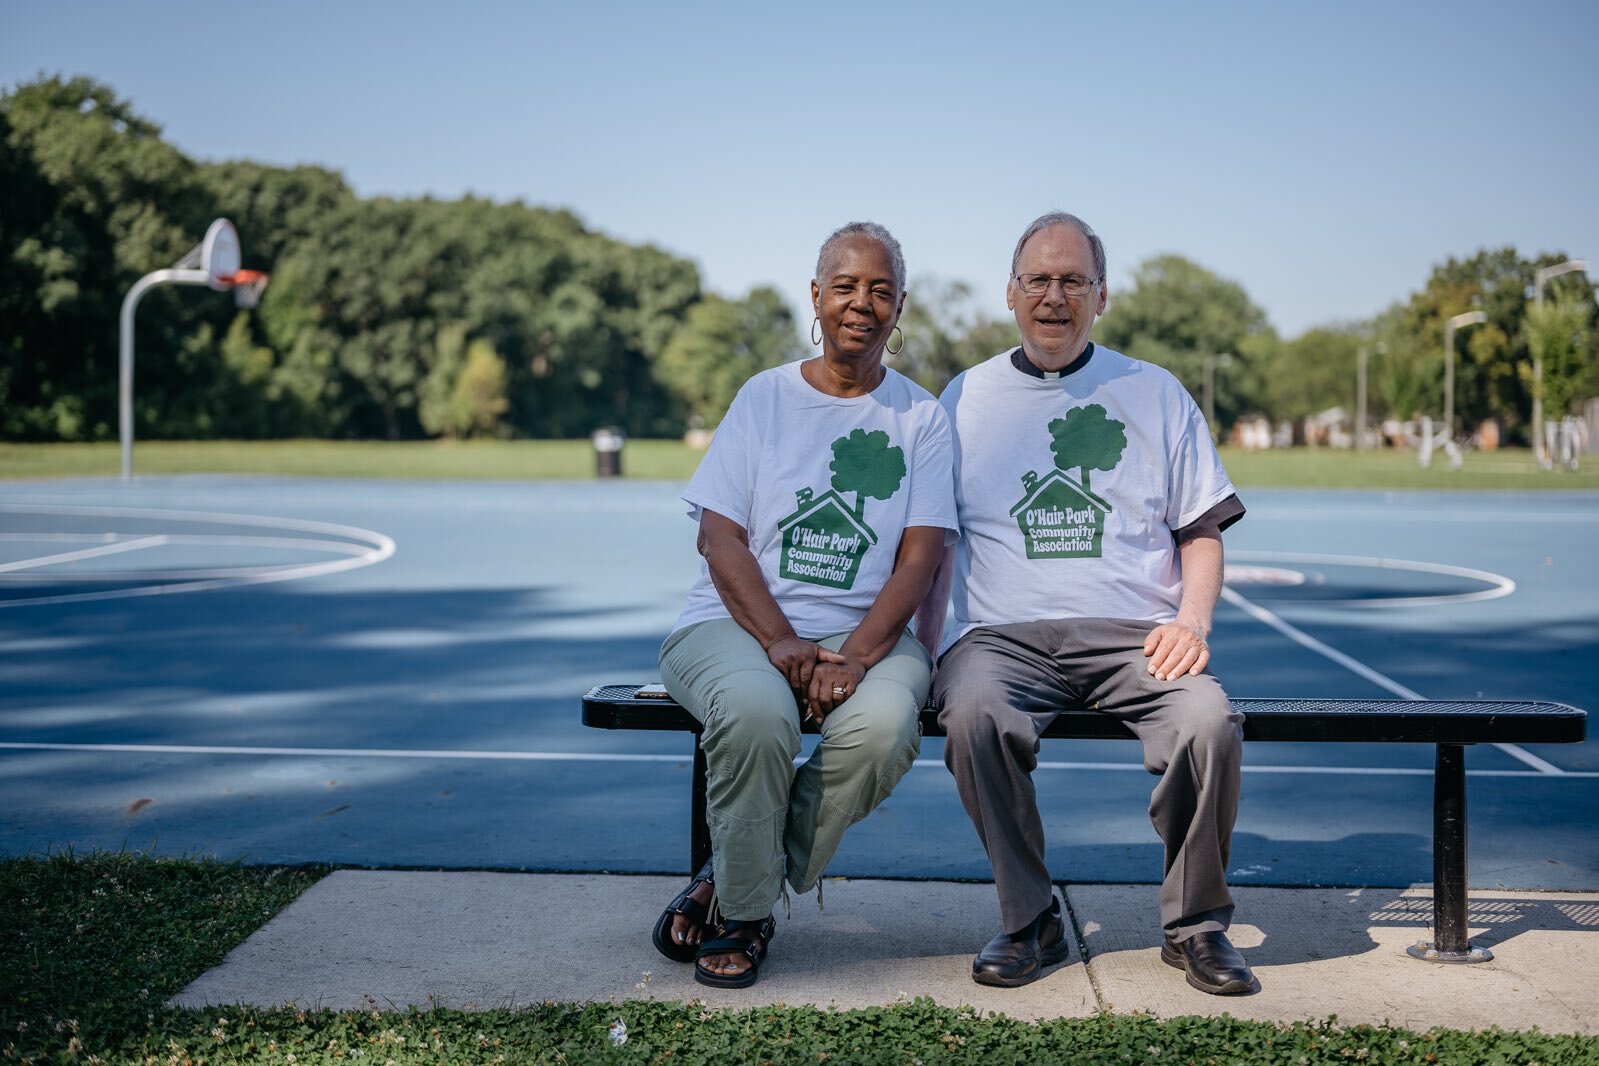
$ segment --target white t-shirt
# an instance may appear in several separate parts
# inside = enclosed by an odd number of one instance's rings
[[[1033,377],[1015,368],[1007,351],[961,373],[946,387],[940,401],[952,420],[956,441],[955,478],[962,537],[956,550],[951,599],[957,628],[944,647],[975,626],[1078,617],[1126,618],[1162,622],[1174,619],[1181,597],[1180,565],[1173,534],[1234,493],[1201,413],[1181,384],[1166,370],[1096,345],[1086,366],[1053,380]]]
[[[952,480],[952,440],[947,416],[931,394],[891,368],[873,393],[845,399],[824,394],[805,382],[798,361],[761,372],[742,386],[683,496],[696,523],[707,508],[743,526],[769,589],[798,635],[812,638],[852,630],[862,619],[892,572],[902,530],[914,526],[942,527],[953,540],[957,527]],[[704,560],[675,628],[730,615],[717,593]]]

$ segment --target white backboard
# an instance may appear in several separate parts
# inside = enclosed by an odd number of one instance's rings
[[[241,248],[238,235],[232,223],[224,218],[217,218],[209,227],[201,247],[201,269],[209,275],[208,285],[219,292],[230,287],[224,279],[230,279],[241,267]]]

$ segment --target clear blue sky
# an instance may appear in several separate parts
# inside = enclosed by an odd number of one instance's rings
[[[1241,283],[1283,334],[1373,314],[1422,286],[1433,264],[1505,244],[1599,260],[1599,4],[1588,2],[1470,3],[1410,2],[810,4],[612,3],[131,3],[0,0],[0,83],[11,86],[42,73],[85,74],[109,84],[193,157],[332,166],[362,195],[482,197],[572,208],[589,226],[629,241],[651,241],[699,263],[706,286],[735,297],[755,284],[774,283],[809,321],[807,285],[818,243],[837,224],[864,217],[886,224],[903,242],[911,274],[972,281],[998,316],[1014,237],[1038,213],[1060,207],[1087,218],[1108,244],[1112,301],[1140,259],[1175,251]]]

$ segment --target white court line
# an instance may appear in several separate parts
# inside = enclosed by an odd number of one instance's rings
[[[1221,594],[1223,600],[1304,647],[1325,657],[1391,693],[1407,700],[1426,700],[1424,696],[1303,632],[1270,611],[1251,602],[1232,589],[1224,587]],[[1536,756],[1517,745],[1501,743],[1494,746],[1545,775],[1562,776],[1568,772]]]
[[[157,535],[134,540],[105,544],[99,547],[20,560],[0,565],[0,573],[5,573],[48,566],[90,558],[161,546],[168,542],[165,536]]]
[[[188,581],[240,578],[297,569],[302,563],[281,563],[207,569],[193,568],[150,570],[123,570],[70,573],[0,575],[0,583],[91,583],[147,581],[168,581],[176,577]],[[267,548],[361,557],[372,550],[366,545],[320,538],[300,538],[232,535],[216,536],[181,534],[166,534],[146,539],[151,547],[160,544],[183,546]],[[53,557],[60,560],[107,553],[103,550],[92,549]]]
[[[0,751],[52,751],[102,753],[265,756],[312,758],[373,758],[494,761],[679,763],[692,761],[692,754],[681,755],[436,749],[393,749],[218,746],[25,742],[0,742]],[[1244,766],[1244,773],[1306,775],[1433,776],[1433,769],[1305,766]],[[1146,772],[1140,763],[1076,762],[1038,762],[1038,769]],[[1533,770],[1471,770],[1467,776],[1494,777],[1538,777],[1549,776]],[[1558,776],[1575,779],[1599,777],[1599,772],[1563,771]],[[942,760],[917,759],[913,766],[944,769]],[[795,758],[798,765],[805,757]]]
[[[1291,562],[1327,565],[1342,565],[1406,571],[1462,577],[1483,582],[1488,588],[1475,592],[1372,599],[1332,600],[1313,601],[1316,606],[1340,606],[1366,608],[1386,608],[1428,606],[1446,603],[1462,603],[1500,598],[1514,592],[1517,587],[1513,579],[1483,570],[1445,564],[1379,557],[1256,551],[1240,551],[1230,556],[1241,562]]]
[[[15,513],[187,521],[203,524],[260,527],[341,538],[360,546],[359,552],[346,558],[219,577],[92,592],[0,600],[0,608],[56,605],[199,591],[279,582],[358,569],[389,559],[397,549],[394,541],[383,534],[361,528],[332,523],[258,515],[120,507],[56,506],[0,504],[0,513]],[[348,546],[329,541],[329,550],[348,551]]]

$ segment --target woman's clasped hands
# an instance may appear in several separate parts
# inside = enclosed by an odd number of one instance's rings
[[[780,639],[767,648],[768,659],[785,677],[798,698],[803,701],[805,719],[820,721],[836,707],[854,694],[867,669],[860,661],[794,635]]]

